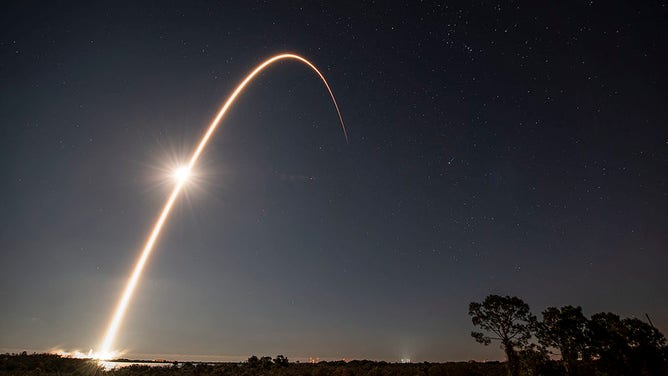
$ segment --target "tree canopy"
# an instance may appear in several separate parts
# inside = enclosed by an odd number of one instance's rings
[[[487,332],[471,332],[472,337],[478,342],[488,346],[494,340],[498,340],[505,351],[508,363],[509,373],[514,376],[519,374],[519,359],[517,355],[517,349],[526,346],[532,335],[532,331],[536,323],[536,317],[531,314],[529,305],[517,297],[493,295],[488,295],[482,303],[472,302],[469,306],[469,315],[471,316],[473,325],[478,327]]]

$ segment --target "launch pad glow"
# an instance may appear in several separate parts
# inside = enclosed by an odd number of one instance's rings
[[[316,73],[324,84],[332,100],[338,116],[346,142],[348,142],[348,136],[341,113],[331,88],[323,75],[313,64],[303,57],[292,54],[279,54],[264,61],[246,76],[227,99],[222,107],[204,134],[193,152],[187,165],[176,169],[173,174],[176,184],[168,198],[157,219],[134,267],[116,307],[98,351],[94,352],[94,357],[101,360],[113,358],[117,352],[112,350],[112,346],[136,287],[140,280],[144,268],[175,202],[209,140],[228,110],[250,81],[271,64],[280,60],[296,60],[306,65]]]

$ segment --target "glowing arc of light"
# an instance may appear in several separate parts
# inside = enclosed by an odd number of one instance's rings
[[[150,255],[175,202],[187,179],[178,179],[155,224],[136,264],[117,305],[112,318],[100,347],[98,358],[102,359],[111,357],[113,353],[111,349],[114,340],[140,278],[145,265]],[[312,69],[320,78],[328,90],[338,116],[346,142],[348,142],[348,136],[338,104],[330,87],[323,74],[309,60],[294,54],[279,54],[264,61],[245,77],[228,98],[202,137],[197,147],[194,151],[187,165],[182,172],[183,176],[187,176],[194,167],[212,135],[218,126],[227,111],[233,104],[239,95],[251,80],[267,67],[278,60],[291,59],[300,61]]]

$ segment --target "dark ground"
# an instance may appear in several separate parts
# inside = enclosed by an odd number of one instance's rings
[[[278,363],[269,357],[261,358],[256,362],[205,364],[179,363],[169,367],[132,366],[109,371],[106,371],[93,360],[65,358],[57,355],[45,354],[23,354],[0,354],[0,375],[108,375],[112,376],[139,375],[203,375],[250,376],[270,375],[293,376],[356,376],[360,375],[381,376],[486,376],[507,375],[504,362],[474,362],[422,363],[403,364],[360,360],[345,362],[321,362],[316,364],[298,363]],[[564,375],[563,370],[558,362],[550,361],[539,365],[532,369],[524,368],[522,375]],[[609,375],[596,369],[595,364],[582,364],[578,375]],[[668,375],[665,368],[663,372],[656,375]]]
[[[238,363],[221,363],[212,365],[204,364],[180,363],[170,367],[132,366],[109,371],[106,371],[93,360],[65,358],[57,355],[45,354],[5,354],[0,356],[0,375],[142,375],[200,375],[257,376],[262,375],[307,376],[343,376],[366,375],[380,376],[389,375],[396,376],[411,375],[440,376],[477,375],[506,375],[505,363],[495,362],[480,363],[476,362],[427,363],[404,364],[369,361],[365,360],[345,362],[321,362],[316,364],[298,363],[277,364],[273,361],[262,361],[270,358],[261,358],[255,365],[248,362]]]

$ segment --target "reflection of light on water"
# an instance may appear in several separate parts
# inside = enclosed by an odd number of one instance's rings
[[[119,368],[127,367],[133,365],[145,366],[158,367],[167,367],[172,365],[172,363],[156,363],[150,362],[152,363],[134,362],[125,362],[103,361],[101,360],[97,362],[101,366],[107,371],[114,369]]]
[[[102,361],[117,358],[124,354],[126,352],[124,351],[94,352],[92,349],[86,353],[78,350],[68,351],[61,349],[52,349],[47,352],[52,354],[56,354],[65,357],[79,359],[94,359]]]
[[[48,350],[49,353],[59,355],[63,357],[66,357],[78,359],[87,359],[94,358],[94,355],[92,349],[87,353],[78,350],[68,351],[61,349],[57,349],[53,348],[55,349]]]

